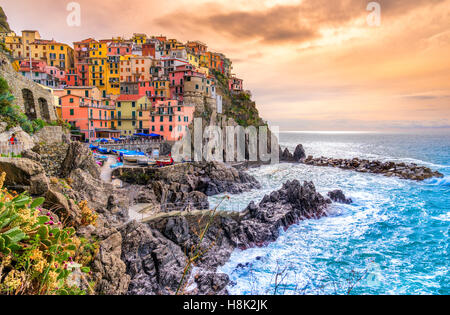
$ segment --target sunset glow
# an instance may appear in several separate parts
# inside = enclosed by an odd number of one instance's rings
[[[44,0],[7,0],[0,3],[8,16],[11,28],[17,32],[26,29],[38,29],[44,38],[52,38],[69,44],[90,37],[101,39],[116,36],[129,36],[138,31],[152,35],[163,34],[182,41],[197,40],[207,43],[210,49],[222,52],[233,60],[234,72],[244,79],[244,88],[251,90],[262,117],[286,130],[382,130],[445,129],[450,127],[450,0],[422,0],[378,1],[381,6],[381,26],[368,26],[366,19],[370,12],[365,9],[369,1],[351,0],[337,2],[324,0],[282,1],[238,0],[216,1],[151,1],[129,0],[125,6],[120,0],[96,1],[81,0],[81,27],[69,27],[66,22],[68,1]],[[45,8],[45,18],[37,13]]]

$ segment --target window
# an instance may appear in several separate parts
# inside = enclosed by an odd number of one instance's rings
[[[155,122],[155,117],[153,116],[151,116],[151,121],[154,122]]]
[[[85,97],[89,97],[89,91],[86,90],[85,93]]]
[[[172,131],[173,129],[172,125],[169,126],[169,131]]]
[[[72,103],[74,103],[74,99],[72,98],[70,98],[69,102]]]
[[[74,109],[70,109],[70,115],[73,116],[74,114]]]
[[[164,131],[164,128],[161,124],[160,129],[160,131]]]
[[[163,122],[164,117],[162,116],[160,116],[160,122]]]
[[[152,126],[152,131],[155,131],[155,126]]]

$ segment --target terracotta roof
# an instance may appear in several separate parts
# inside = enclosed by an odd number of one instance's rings
[[[145,96],[144,94],[140,95],[136,94],[129,94],[131,95],[121,94],[117,100],[118,101],[136,101],[140,99]]]

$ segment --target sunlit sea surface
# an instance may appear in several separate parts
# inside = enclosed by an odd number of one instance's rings
[[[234,251],[230,261],[219,270],[229,275],[231,280],[228,290],[232,294],[450,294],[449,255],[450,199],[450,134],[421,135],[370,133],[334,133],[290,132],[280,134],[281,145],[293,150],[298,143],[302,143],[308,155],[341,158],[360,158],[409,162],[426,166],[445,174],[444,179],[431,179],[424,182],[417,182],[332,168],[287,164],[271,165],[249,170],[262,184],[262,189],[234,196],[219,208],[224,211],[242,210],[253,200],[258,203],[265,194],[280,188],[283,183],[293,179],[313,181],[318,191],[325,195],[329,190],[340,189],[355,202],[350,205],[334,204],[329,211],[329,216],[318,220],[306,220],[281,232],[281,238],[265,247]],[[211,205],[217,204],[221,196],[210,197]]]

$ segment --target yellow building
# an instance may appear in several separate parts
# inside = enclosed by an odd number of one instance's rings
[[[89,43],[89,86],[96,86],[101,92],[104,98],[107,94],[108,71],[107,54],[107,44],[96,41]]]
[[[134,35],[133,33],[132,41],[136,44],[142,44],[146,43],[147,37],[147,35],[142,33],[135,33]]]
[[[12,51],[12,56],[15,58],[24,58],[24,51],[22,43],[22,37],[18,36],[14,33],[7,35],[6,37],[5,35],[4,42],[5,44],[8,49]]]
[[[208,67],[204,67],[200,66],[201,67],[197,68],[197,71],[200,73],[202,73],[206,75],[207,76],[209,76],[210,72],[209,73],[209,69]]]
[[[150,121],[150,117],[151,103],[147,96],[133,95],[120,95],[116,102],[115,120],[117,123],[116,128],[121,131],[121,135],[128,136],[141,132],[149,133],[148,132]]]
[[[204,67],[209,68],[210,64],[210,59],[209,57],[210,55],[206,53],[199,55],[199,63],[200,67]]]
[[[153,88],[154,86],[155,92],[155,96],[161,98],[166,98],[166,99],[170,97],[170,81],[162,80],[154,80],[152,83]]]
[[[119,95],[120,93],[120,56],[108,56],[107,61],[107,81],[106,94],[111,95]]]
[[[194,54],[190,53],[187,53],[187,58],[189,63],[196,68],[198,68],[200,64],[200,61],[198,56]]]

